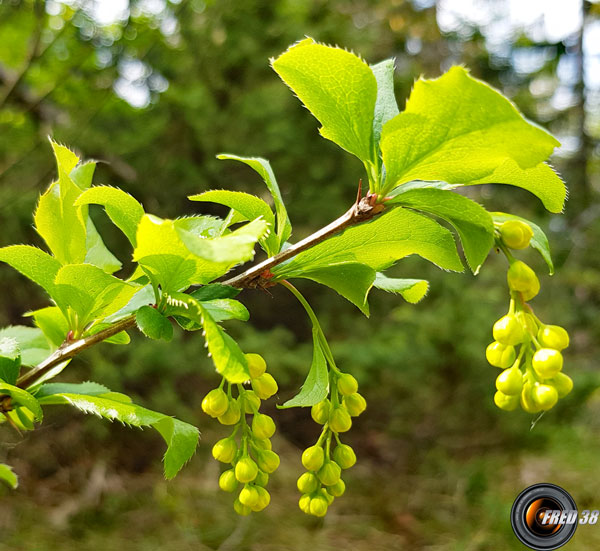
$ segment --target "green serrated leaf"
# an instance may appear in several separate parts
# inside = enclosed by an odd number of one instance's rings
[[[88,395],[92,396],[97,395],[103,395],[108,393],[111,391],[106,387],[98,383],[90,381],[87,381],[82,383],[49,383],[41,385],[35,394],[36,398],[39,400],[44,397],[53,395],[66,393],[73,394]]]
[[[467,261],[473,273],[477,273],[494,244],[494,230],[492,217],[483,207],[471,200],[454,192],[431,188],[429,189],[415,189],[398,195],[388,202],[388,204],[398,204],[437,216],[452,224],[459,234]]]
[[[91,186],[96,166],[96,161],[88,161],[80,164],[71,170],[69,175],[75,184],[82,190],[87,190]]]
[[[216,157],[222,160],[235,160],[243,163],[249,166],[253,169],[261,176],[273,198],[275,208],[277,216],[277,231],[278,243],[277,252],[279,252],[291,234],[292,228],[285,204],[282,197],[276,178],[270,164],[266,159],[255,157],[241,157],[230,154],[221,154]]]
[[[506,184],[526,189],[538,197],[549,212],[557,213],[562,212],[566,198],[566,187],[560,176],[547,164],[541,163],[533,168],[523,169],[511,158],[504,162],[491,174],[469,183],[468,185],[489,184]]]
[[[18,478],[11,467],[8,465],[0,463],[0,480],[9,486],[10,488],[15,489],[18,487]]]
[[[371,66],[374,75],[377,83],[377,97],[375,107],[373,125],[373,131],[374,141],[378,146],[380,139],[383,125],[397,115],[399,111],[394,91],[394,80],[395,60],[392,58]]]
[[[61,267],[55,279],[55,301],[64,313],[70,309],[76,313],[78,327],[72,329],[82,329],[89,322],[93,320],[100,320],[117,311],[127,304],[139,287],[125,282],[106,273],[98,267],[88,264],[72,264]]]
[[[32,366],[36,365],[45,359],[51,352],[50,346],[45,336],[40,329],[26,326],[10,326],[0,330],[0,341],[5,338],[13,339],[17,342],[20,353],[21,365],[28,366]],[[0,374],[0,377],[10,383],[10,380]]]
[[[188,231],[181,228],[176,224],[176,230],[181,240],[189,251],[198,257],[217,264],[233,265],[250,260],[254,257],[254,245],[268,233],[268,223],[261,219],[257,219],[226,235],[212,239],[202,238]]]
[[[12,245],[0,249],[0,261],[7,263],[26,277],[39,285],[52,297],[54,292],[54,280],[61,266],[60,262],[45,252],[35,247],[27,245]]]
[[[74,168],[75,168],[79,161],[79,157],[72,151],[65,146],[58,143],[51,139],[50,138],[50,143],[53,150],[59,171],[62,171],[69,175]]]
[[[299,393],[293,398],[284,403],[280,408],[301,407],[306,407],[314,405],[318,403],[327,397],[329,389],[329,379],[326,360],[320,344],[318,331],[313,328],[313,357],[310,370],[306,379]]]
[[[204,285],[195,290],[190,293],[191,296],[200,301],[206,301],[216,299],[235,298],[241,291],[241,289],[219,283],[213,283]]]
[[[198,443],[199,433],[197,428],[161,413],[155,412],[134,404],[129,401],[128,397],[114,393],[91,395],[64,392],[46,396],[40,399],[41,404],[70,404],[84,413],[98,415],[110,420],[116,420],[131,426],[138,427],[151,426],[159,432],[167,444],[167,450],[163,459],[165,478],[172,479],[194,454]]]
[[[527,219],[511,214],[499,212],[491,212],[494,222],[495,222],[500,224],[508,220],[519,220],[528,224],[532,228],[533,234],[530,243],[531,247],[539,252],[546,263],[548,267],[550,275],[554,275],[554,266],[551,255],[548,239],[543,230],[539,226]]]
[[[269,227],[269,231],[268,235],[260,240],[261,245],[269,255],[273,255],[277,253],[279,240],[275,231],[275,220],[271,209],[267,203],[258,197],[243,192],[223,190],[212,190],[187,197],[191,200],[196,201],[210,202],[224,205],[234,210],[240,215],[230,220],[230,223],[239,222],[246,220],[252,220],[261,217],[266,221]]]
[[[48,341],[57,347],[63,343],[69,330],[69,324],[60,308],[56,306],[47,307],[30,312],[25,315],[32,316],[36,325],[44,334]]]
[[[105,318],[104,322],[110,324],[120,320],[134,313],[142,306],[155,304],[155,296],[151,285],[146,285],[138,290],[125,306],[113,314]]]
[[[356,306],[368,317],[369,315],[369,306],[367,300],[367,296],[375,278],[375,270],[367,265],[354,262],[347,262],[318,267],[312,269],[306,269],[302,268],[298,271],[298,275],[288,274],[285,279],[296,277],[308,279],[330,287]]]
[[[140,263],[157,281],[165,292],[175,292],[195,284],[207,283],[225,273],[236,264],[252,258],[254,253],[254,244],[263,234],[266,229],[266,221],[257,220],[225,236],[216,238],[202,237],[190,219],[172,220],[164,220],[152,215],[145,215],[138,226],[137,239],[137,246],[134,252],[134,260]]]
[[[315,43],[312,38],[307,38],[291,47],[278,58],[272,61],[273,68],[322,125],[319,133],[365,162],[374,162],[373,131],[373,122],[377,93],[377,83],[374,75],[370,68],[362,59],[347,51]]]
[[[86,254],[86,242],[87,238],[86,221],[74,204],[82,191],[73,182],[67,173],[59,168],[59,180],[51,185],[48,189],[40,198],[34,217],[36,230],[44,240],[55,257],[61,264],[80,263],[84,261]]]
[[[96,265],[104,271],[111,274],[119,270],[122,266],[121,262],[108,250],[91,219],[88,216],[86,224],[87,231],[86,238],[86,250],[85,263]]]
[[[10,384],[14,385],[16,382],[20,372],[21,362],[20,348],[17,340],[11,337],[3,336],[0,333],[0,378]]]
[[[377,288],[388,292],[400,294],[406,301],[412,304],[416,304],[426,296],[429,288],[429,284],[426,280],[412,279],[389,278],[382,273],[378,272],[375,279],[373,286]]]
[[[167,341],[171,340],[173,336],[173,327],[167,318],[160,313],[157,309],[150,306],[143,306],[136,312],[136,323],[141,332],[146,336],[152,339],[158,340],[163,339]]]
[[[135,248],[136,242],[137,226],[144,215],[144,211],[143,207],[137,200],[127,193],[117,188],[106,186],[95,186],[82,193],[75,203],[75,206],[80,207],[84,205],[95,204],[102,205],[111,220],[126,236]]]
[[[250,379],[247,361],[242,351],[236,341],[226,334],[223,330],[214,320],[201,303],[188,294],[174,293],[168,300],[169,305],[166,315],[186,318],[202,326],[207,347],[217,370],[221,374],[232,384],[242,383]]]
[[[3,380],[0,380],[0,394],[9,395],[12,399],[12,404],[24,406],[32,412],[36,420],[41,421],[43,417],[43,413],[40,405],[37,399],[33,395],[26,391]]]
[[[454,67],[436,80],[417,80],[405,110],[383,126],[381,144],[384,162],[387,172],[386,191],[412,180],[442,180],[452,184],[490,183],[502,179],[507,183],[528,189],[539,197],[550,210],[560,210],[565,197],[564,184],[551,177],[542,185],[529,181],[528,170],[536,168],[550,156],[559,142],[544,130],[524,119],[513,104],[490,86],[471,77],[463,67]]]
[[[358,263],[366,265],[376,271],[383,270],[402,258],[412,254],[417,254],[444,269],[459,271],[463,269],[452,234],[436,222],[402,207],[396,207],[366,223],[351,227],[339,234],[302,252],[288,262],[275,267],[272,271],[278,280],[293,276],[298,277],[301,273],[334,264],[351,263]]]

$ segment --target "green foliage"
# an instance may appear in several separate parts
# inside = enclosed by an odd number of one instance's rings
[[[333,48],[317,43],[311,38],[307,38],[291,47],[277,59],[272,60],[273,68],[318,120],[322,125],[320,132],[324,137],[334,142],[366,163],[374,163],[373,123],[377,94],[377,82],[372,71],[366,63],[353,54],[339,48]]]
[[[0,340],[6,338],[15,340],[18,346],[22,365],[27,366],[33,366],[39,363],[49,355],[51,351],[51,347],[40,329],[23,326],[9,326],[0,330]]]
[[[18,387],[8,383],[0,379],[0,392],[1,394],[10,396],[13,404],[25,407],[33,414],[35,420],[41,421],[43,417],[42,409],[39,402],[32,394]]]
[[[9,486],[10,488],[15,489],[18,487],[18,479],[12,468],[8,465],[0,463],[0,480]]]
[[[326,360],[320,341],[320,333],[315,329],[313,329],[313,355],[310,369],[306,379],[299,393],[293,398],[287,401],[280,407],[283,408],[312,406],[320,402],[327,397],[329,389],[329,375]]]
[[[484,208],[467,198],[452,192],[433,188],[410,190],[396,195],[389,203],[398,204],[437,216],[453,225],[460,237],[467,261],[473,272],[476,273],[485,260],[494,242],[493,233],[494,229],[492,217]]]
[[[13,386],[16,382],[20,371],[21,363],[20,348],[16,339],[8,337],[0,337],[0,378]]]
[[[78,393],[70,392],[65,392],[59,387],[42,389],[43,395],[40,399],[40,404],[47,405],[68,404],[85,413],[98,415],[112,421],[116,420],[130,426],[143,428],[149,426],[157,430],[161,435],[167,444],[167,450],[163,458],[165,478],[172,479],[196,451],[199,435],[198,430],[191,425],[157,412],[152,411],[132,403],[129,397],[124,395],[110,392],[96,394],[99,388],[94,385],[91,395],[85,393],[90,387],[90,383],[83,383]]]
[[[410,279],[390,278],[379,272],[377,272],[373,285],[377,288],[388,292],[400,294],[406,301],[412,304],[416,304],[426,296],[429,288],[429,284],[426,280]]]
[[[285,204],[282,197],[278,184],[270,164],[267,160],[260,158],[240,157],[235,155],[227,154],[219,154],[218,158],[224,160],[236,160],[246,164],[255,170],[263,179],[273,199],[277,216],[277,229],[278,245],[277,252],[281,249],[291,234],[292,228]]]
[[[160,313],[157,309],[150,306],[143,306],[136,311],[136,322],[138,327],[143,334],[152,339],[158,340],[162,339],[169,342],[173,336],[173,327],[167,318]]]
[[[141,204],[129,194],[119,189],[106,186],[95,186],[83,192],[77,199],[74,204],[76,206],[82,206],[92,204],[102,205],[112,221],[126,236],[134,247],[136,246],[136,233],[138,224],[145,213]]]
[[[564,184],[550,169],[542,164],[560,143],[539,127],[526,121],[511,102],[486,84],[471,77],[464,68],[454,67],[440,78],[433,80],[420,79],[416,83],[404,111],[386,124],[382,132],[381,148],[387,172],[385,192],[412,180],[443,180],[452,184],[506,183],[527,189],[538,196],[551,212],[560,212],[566,195]],[[545,174],[543,185],[539,185],[539,173]]]
[[[371,67],[351,52],[318,44],[309,38],[293,46],[272,62],[273,68],[321,123],[321,134],[364,162],[370,189],[343,217],[280,256],[290,245],[292,225],[270,163],[261,157],[217,156],[247,164],[263,178],[275,207],[259,197],[238,191],[213,190],[189,196],[191,200],[224,205],[231,210],[225,219],[207,215],[165,219],[146,212],[141,203],[126,192],[112,186],[91,186],[97,163],[83,163],[70,149],[52,142],[59,175],[40,199],[34,216],[36,229],[51,253],[24,244],[0,249],[0,258],[39,285],[51,296],[52,304],[31,313],[38,328],[9,328],[0,334],[0,388],[4,417],[19,429],[30,430],[43,417],[41,405],[68,404],[84,412],[135,426],[156,428],[167,443],[164,472],[171,479],[192,456],[198,443],[198,429],[174,418],[133,404],[130,398],[97,383],[46,383],[64,369],[74,353],[99,340],[115,344],[129,344],[130,338],[125,330],[135,326],[149,339],[170,341],[174,335],[172,320],[186,331],[201,330],[210,359],[223,380],[202,402],[202,410],[234,430],[213,448],[215,458],[230,464],[228,490],[244,483],[234,507],[242,515],[265,508],[271,498],[263,486],[280,462],[269,441],[276,427],[271,419],[258,411],[262,401],[278,393],[279,386],[258,354],[247,354],[220,323],[231,320],[248,321],[249,311],[236,297],[241,287],[266,289],[279,283],[292,292],[306,310],[312,326],[313,360],[300,393],[280,407],[316,406],[311,415],[323,428],[320,438],[303,456],[303,463],[311,472],[311,488],[301,499],[301,510],[322,517],[331,503],[346,491],[339,472],[355,463],[354,451],[338,439],[367,407],[354,376],[340,370],[314,310],[287,279],[304,278],[328,286],[369,315],[367,297],[372,287],[400,295],[409,303],[418,303],[430,288],[426,280],[393,278],[381,273],[405,257],[417,254],[445,271],[464,271],[453,233],[437,220],[450,224],[459,236],[468,265],[476,275],[498,237],[498,225],[511,216],[488,212],[483,206],[453,191],[457,186],[496,182],[522,187],[537,195],[549,210],[559,212],[566,196],[562,180],[544,163],[559,142],[526,120],[505,97],[457,66],[435,81],[418,80],[403,112],[399,113],[394,91],[394,60],[387,60]],[[128,279],[113,276],[123,265],[106,247],[89,214],[89,204],[103,207],[111,223],[125,235],[133,248],[133,269]],[[517,263],[503,247],[511,263],[508,280],[513,299],[528,300],[539,292],[539,280],[524,263]],[[542,384],[529,373],[532,402],[547,410],[556,402],[553,395],[568,388],[568,380]],[[517,395],[514,371],[498,380],[497,406],[514,410]],[[240,264],[253,260],[258,243],[271,259],[224,283],[215,281]],[[546,237],[534,224],[532,244],[552,266]],[[515,346],[526,333],[497,330],[500,343]],[[552,371],[537,358],[532,367],[544,378]],[[20,378],[21,364],[38,366]],[[330,459],[332,444],[336,447],[340,464]],[[250,430],[245,415],[255,416]],[[517,322],[528,327],[528,317]]]

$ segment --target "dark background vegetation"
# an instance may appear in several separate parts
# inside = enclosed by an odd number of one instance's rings
[[[270,159],[290,209],[296,241],[342,213],[352,201],[361,171],[360,163],[317,135],[318,125],[270,69],[268,60],[305,35],[354,50],[371,62],[395,56],[397,97],[401,108],[416,76],[434,77],[459,62],[509,95],[527,116],[555,133],[564,144],[552,160],[569,185],[570,197],[563,215],[549,216],[534,197],[519,189],[481,186],[468,193],[492,210],[505,210],[531,218],[549,232],[558,271],[551,279],[533,252],[521,255],[541,274],[542,291],[533,304],[541,319],[566,326],[573,337],[564,368],[575,380],[575,390],[530,431],[530,415],[501,412],[491,402],[496,371],[486,363],[484,353],[494,322],[508,305],[504,261],[493,254],[478,276],[443,273],[419,259],[406,259],[394,271],[399,276],[429,278],[432,290],[424,301],[413,307],[397,297],[373,292],[370,321],[331,290],[299,282],[321,318],[340,366],[357,377],[370,406],[345,439],[357,449],[359,464],[347,474],[347,495],[335,503],[325,521],[306,517],[296,506],[295,478],[301,473],[300,453],[318,434],[307,410],[274,411],[280,427],[275,441],[283,466],[271,480],[272,504],[264,513],[240,520],[232,511],[230,496],[217,491],[218,466],[210,457],[211,444],[227,432],[200,412],[201,396],[218,381],[198,335],[177,335],[173,344],[149,342],[134,335],[130,347],[102,345],[75,360],[61,378],[70,381],[93,379],[131,395],[140,403],[199,425],[203,437],[196,457],[172,483],[161,476],[162,441],[155,433],[136,431],[60,408],[50,412],[42,428],[21,438],[3,427],[0,458],[14,465],[22,480],[19,490],[0,495],[0,550],[44,550],[349,549],[496,550],[521,549],[507,522],[511,503],[524,486],[544,480],[562,485],[573,494],[580,508],[600,508],[600,400],[597,358],[600,353],[600,299],[598,194],[600,179],[600,5],[588,3],[439,0],[317,0],[235,1],[97,0],[38,1],[0,0],[0,245],[23,242],[42,245],[31,224],[37,196],[53,178],[54,166],[47,135],[74,148],[85,157],[100,159],[95,182],[119,186],[140,199],[148,211],[166,217],[201,211],[204,205],[187,201],[186,196],[210,188],[238,189],[265,196],[264,185],[248,167],[214,159],[222,151]],[[310,328],[300,307],[282,288],[271,294],[247,291],[239,297],[251,309],[251,323],[227,325],[245,350],[262,352],[280,384],[279,402],[295,393],[310,363]],[[45,305],[45,296],[9,268],[0,266],[0,325],[26,323],[21,313]],[[93,213],[109,245],[127,265],[131,250],[100,211]],[[580,527],[567,549],[588,550],[600,545],[600,528]],[[535,10],[524,26],[518,23],[519,12]]]

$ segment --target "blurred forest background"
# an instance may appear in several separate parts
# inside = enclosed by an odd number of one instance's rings
[[[283,464],[272,480],[272,504],[264,513],[241,519],[232,512],[231,497],[217,490],[218,465],[210,456],[210,447],[226,430],[200,412],[200,399],[217,381],[198,335],[176,335],[176,343],[164,344],[135,337],[129,347],[102,345],[73,361],[62,380],[98,380],[146,405],[198,425],[203,433],[197,456],[172,483],[161,476],[162,441],[153,431],[135,431],[57,407],[42,428],[21,438],[2,427],[0,458],[14,465],[22,480],[18,491],[0,495],[0,550],[18,551],[125,549],[129,551],[188,550],[402,549],[448,551],[522,549],[509,528],[509,510],[517,494],[527,485],[545,481],[560,484],[573,494],[581,510],[600,508],[600,375],[596,366],[600,351],[600,216],[600,3],[553,0],[244,0],[37,0],[0,0],[0,246],[19,242],[41,244],[31,225],[37,197],[55,175],[48,134],[87,157],[102,160],[94,182],[119,186],[142,201],[147,210],[164,217],[196,212],[205,205],[189,202],[185,196],[211,188],[239,189],[264,196],[264,185],[248,167],[214,159],[220,151],[269,158],[289,206],[296,241],[341,214],[353,200],[361,170],[360,163],[317,135],[318,125],[270,68],[268,60],[305,35],[351,49],[372,63],[395,56],[397,97],[401,108],[417,76],[436,77],[453,64],[463,64],[511,97],[526,116],[553,132],[563,144],[551,161],[567,181],[571,194],[563,215],[549,216],[533,196],[516,188],[479,186],[468,194],[488,207],[530,217],[549,232],[558,274],[549,278],[534,252],[521,255],[541,273],[542,292],[533,304],[541,319],[566,326],[573,337],[564,369],[575,380],[575,390],[532,429],[530,415],[498,411],[492,404],[496,371],[484,361],[493,323],[508,307],[504,259],[492,255],[478,276],[444,273],[415,257],[399,263],[397,275],[430,279],[430,294],[415,307],[400,298],[373,292],[370,321],[331,290],[300,282],[330,337],[339,364],[357,377],[370,406],[346,437],[360,456],[357,466],[347,473],[347,490],[324,521],[306,517],[297,507],[296,477],[301,473],[300,453],[318,434],[307,410],[274,411],[279,428],[275,441]],[[262,352],[280,384],[280,402],[296,393],[310,363],[310,328],[301,308],[285,290],[275,288],[272,294],[248,291],[239,296],[251,311],[251,323],[229,322],[228,327],[246,351]],[[0,267],[0,325],[26,323],[21,313],[45,305],[45,296],[6,266]],[[109,247],[126,263],[130,249],[100,211],[93,213]],[[600,546],[600,529],[581,526],[567,549],[586,550]]]

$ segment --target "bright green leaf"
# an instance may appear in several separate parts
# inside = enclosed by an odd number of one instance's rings
[[[146,336],[152,339],[158,340],[163,339],[167,341],[171,340],[173,336],[173,327],[169,320],[158,311],[157,309],[150,306],[143,306],[136,312],[136,323],[141,332]]]
[[[212,284],[203,285],[189,294],[199,301],[206,301],[215,299],[234,298],[241,292],[241,289],[227,285],[224,285],[220,283],[210,283]]]
[[[491,214],[495,222],[500,224],[508,220],[519,220],[528,224],[534,232],[530,242],[532,248],[538,251],[548,266],[550,275],[554,275],[554,267],[551,255],[548,239],[542,229],[537,225],[529,220],[515,215],[499,212],[489,213]]]
[[[126,331],[122,331],[102,341],[104,343],[122,345],[126,345],[130,343],[131,339],[129,335]],[[112,325],[112,323],[103,322],[94,324],[91,328],[84,332],[83,337],[86,337],[97,333],[106,329]]]
[[[42,404],[70,404],[84,413],[98,415],[110,420],[117,420],[125,424],[136,427],[151,426],[159,432],[167,444],[167,450],[163,459],[164,463],[164,474],[167,479],[172,479],[194,454],[197,446],[199,435],[198,429],[186,423],[160,413],[152,411],[124,400],[114,393],[110,393],[98,395],[86,395],[74,393],[59,393],[44,397],[40,400]]]
[[[279,241],[277,253],[279,251],[291,235],[292,227],[276,178],[269,162],[265,159],[256,157],[241,157],[230,154],[221,154],[216,157],[222,160],[235,160],[243,163],[249,166],[257,172],[263,179],[267,187],[273,198],[275,208],[277,216],[277,234]]]
[[[52,184],[40,198],[34,217],[36,230],[45,241],[53,254],[61,264],[80,263],[84,261],[86,254],[86,246],[87,234],[85,221],[74,204],[81,191],[73,182],[68,175],[59,170],[59,181]]]
[[[367,265],[354,262],[343,262],[345,263],[334,264],[309,269],[299,268],[297,276],[288,273],[285,278],[288,279],[295,277],[299,277],[309,279],[332,288],[342,296],[354,304],[367,316],[369,315],[369,307],[367,301],[367,296],[375,278],[375,270]]]
[[[381,147],[387,174],[386,190],[413,180],[442,180],[452,184],[490,183],[503,176],[503,182],[525,188],[536,194],[551,209],[564,201],[564,186],[551,178],[542,185],[534,185],[528,181],[527,169],[533,169],[549,157],[559,142],[544,130],[524,119],[512,103],[488,85],[471,77],[463,67],[454,67],[435,81],[421,79],[416,82],[404,111],[385,124],[382,133]],[[505,167],[514,167],[512,172]]]
[[[11,396],[13,404],[17,404],[25,407],[33,413],[36,420],[41,421],[43,417],[43,412],[37,399],[30,393],[18,387],[1,380],[0,381],[0,394],[3,394]]]
[[[251,259],[254,253],[254,244],[261,237],[266,229],[266,221],[257,220],[223,237],[211,238],[202,238],[192,224],[193,220],[189,219],[174,220],[164,220],[152,215],[145,215],[139,225],[137,235],[137,246],[134,252],[134,260],[138,262],[157,279],[164,291],[173,292],[186,288],[193,284],[206,283],[224,274],[237,263]],[[200,253],[210,258],[201,257],[194,253]]]
[[[273,68],[322,125],[319,133],[365,162],[374,162],[373,131],[373,123],[377,92],[376,78],[368,65],[361,59],[348,51],[315,43],[313,39],[307,38],[291,47],[278,58],[272,61]]]
[[[239,346],[214,320],[200,302],[189,295],[176,292],[173,296],[169,297],[167,314],[186,318],[202,326],[204,331],[204,335],[209,354],[213,361],[218,372],[226,378],[232,384],[242,383],[250,379],[247,361]]]
[[[299,393],[293,398],[284,403],[280,408],[301,407],[306,407],[314,405],[318,403],[327,397],[329,389],[329,379],[326,360],[319,341],[319,335],[317,330],[313,329],[313,357],[311,367],[307,377]]]
[[[50,346],[46,338],[40,329],[26,326],[10,326],[0,330],[0,341],[4,338],[9,338],[14,339],[17,343],[19,348],[21,360],[21,364],[25,366],[32,366],[36,365],[45,359],[51,352]],[[0,377],[10,383],[11,381],[1,375]]]
[[[429,189],[414,189],[396,196],[387,204],[398,204],[437,216],[451,223],[459,234],[468,263],[474,273],[477,273],[488,254],[494,243],[494,230],[492,217],[483,207],[471,200],[454,192],[431,188]]]
[[[78,329],[83,328],[91,320],[102,319],[124,307],[139,288],[104,272],[98,267],[88,264],[72,264],[61,267],[55,279],[55,300],[58,306],[65,312],[70,308],[77,313]]]
[[[430,286],[426,280],[410,279],[390,278],[379,272],[377,272],[373,287],[375,287],[388,292],[400,294],[408,303],[415,304],[425,297]]]
[[[80,206],[94,204],[102,205],[105,209],[106,213],[113,222],[126,236],[134,247],[136,244],[136,234],[138,225],[144,215],[144,210],[141,204],[129,194],[117,188],[106,186],[96,186],[89,189],[80,195],[75,204],[76,206]]]
[[[91,219],[88,216],[86,224],[87,229],[86,244],[86,250],[85,263],[96,265],[104,271],[111,274],[119,270],[122,266],[121,262],[108,250]]]
[[[392,58],[371,66],[374,75],[377,83],[377,97],[375,107],[373,125],[373,131],[374,141],[378,146],[380,139],[383,125],[388,121],[395,117],[399,112],[394,90],[394,78],[395,60]]]
[[[189,200],[210,202],[225,205],[241,215],[235,218],[235,222],[239,222],[245,220],[252,220],[261,217],[266,221],[269,226],[269,234],[264,238],[260,240],[261,244],[269,255],[277,254],[279,241],[275,229],[275,222],[273,214],[268,204],[258,197],[243,192],[224,190],[212,190],[199,194],[190,196]]]
[[[524,169],[520,168],[516,162],[511,159],[507,159],[491,174],[469,183],[468,185],[487,184],[507,184],[528,190],[539,198],[547,210],[556,214],[563,210],[567,192],[563,180],[551,167],[543,162],[532,168]]]
[[[451,232],[432,220],[402,207],[396,207],[368,222],[348,228],[342,233],[328,239],[299,254],[291,260],[272,269],[277,279],[285,279],[291,273],[297,277],[304,271],[310,271],[333,264],[350,263],[364,264],[376,271],[383,270],[402,258],[412,254],[417,254],[444,269],[459,271],[463,270],[462,264],[456,250],[456,246]]]
[[[56,306],[50,306],[26,314],[33,317],[36,325],[44,334],[48,340],[57,347],[63,343],[69,330],[69,324],[60,308]]]
[[[87,381],[82,383],[49,383],[41,385],[35,395],[38,400],[44,397],[59,394],[67,393],[71,394],[98,395],[106,394],[110,392],[108,388],[98,383]]]
[[[3,336],[0,333],[0,378],[10,384],[14,385],[16,382],[19,375],[21,364],[20,348],[17,340],[11,337]]]
[[[26,277],[39,285],[51,296],[53,296],[54,290],[54,280],[61,266],[60,262],[45,252],[35,247],[26,245],[12,245],[0,249],[0,261],[7,263]]]
[[[0,480],[9,486],[10,488],[15,489],[18,487],[18,480],[17,476],[13,471],[12,467],[8,465],[0,463]]]

